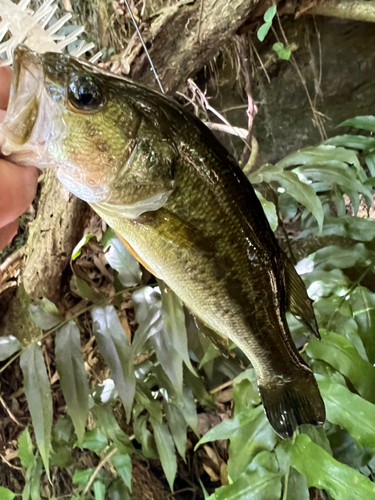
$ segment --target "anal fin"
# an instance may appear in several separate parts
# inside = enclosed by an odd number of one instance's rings
[[[319,339],[321,338],[318,327],[313,307],[313,301],[308,297],[306,288],[304,283],[292,264],[286,256],[284,256],[285,283],[287,303],[287,308],[291,314],[292,314]]]

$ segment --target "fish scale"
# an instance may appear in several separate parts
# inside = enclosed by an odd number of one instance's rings
[[[15,82],[19,82],[12,94],[6,119],[0,129],[2,147],[25,160],[29,151],[31,163],[56,166],[59,179],[75,194],[90,203],[92,207],[115,231],[130,251],[152,272],[169,286],[214,336],[228,337],[242,349],[254,366],[261,398],[267,416],[275,431],[282,437],[289,437],[303,423],[320,424],[325,420],[324,405],[312,372],[300,356],[291,338],[285,315],[288,309],[308,328],[319,337],[313,309],[302,280],[278,245],[253,188],[235,161],[204,124],[171,99],[125,78],[119,78],[101,69],[68,56],[50,53],[38,55],[20,46],[15,52]],[[21,128],[16,119],[36,112],[33,104],[39,98],[38,114],[21,139],[16,135]],[[33,75],[32,87],[35,94],[26,99],[29,75]],[[51,137],[45,122],[40,123],[39,115],[50,121]],[[49,113],[40,111],[42,104],[49,107]]]

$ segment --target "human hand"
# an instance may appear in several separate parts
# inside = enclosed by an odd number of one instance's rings
[[[10,162],[6,160],[0,154],[0,250],[8,245],[17,232],[18,224],[17,218],[29,207],[35,195],[37,184],[38,172],[37,168],[19,165]],[[11,83],[11,70],[6,67],[0,68],[0,123],[4,120],[8,103]]]

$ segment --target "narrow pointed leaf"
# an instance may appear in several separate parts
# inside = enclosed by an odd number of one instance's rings
[[[348,119],[338,125],[338,127],[344,127],[348,126],[353,127],[359,129],[367,130],[371,132],[375,132],[375,117],[373,116],[359,116],[349,119]]]
[[[56,336],[55,352],[56,356],[56,364],[60,379],[62,391],[68,408],[68,412],[73,422],[78,440],[81,443],[85,430],[89,407],[89,388],[87,375],[82,357],[80,337],[80,333],[78,328],[74,322],[71,321],[60,329]]]
[[[170,402],[164,406],[164,407],[168,424],[170,430],[177,449],[182,458],[185,460],[187,437],[187,424],[185,419],[183,415],[177,406]]]
[[[375,138],[361,135],[357,135],[345,134],[347,135],[336,136],[325,141],[325,144],[337,146],[341,146],[349,148],[357,149],[365,151],[371,150],[375,148]]]
[[[113,306],[97,306],[92,309],[93,329],[101,353],[109,367],[119,395],[123,402],[125,409],[128,423],[131,417],[131,410],[133,403],[135,392],[135,382],[134,361],[132,353],[132,349],[129,344],[124,330]]]
[[[171,344],[175,350],[179,353],[184,362],[191,372],[196,376],[196,372],[191,363],[188,350],[187,334],[185,320],[185,314],[182,302],[175,293],[161,286],[162,296],[162,306],[164,326],[171,340]]]
[[[207,500],[279,500],[281,496],[281,491],[282,487],[281,482],[280,475],[273,473],[266,473],[261,475],[256,471],[243,473],[234,483],[227,486],[223,486],[216,490]]]
[[[20,365],[23,372],[24,380],[24,388],[31,416],[37,444],[48,476],[49,474],[49,459],[51,435],[53,411],[50,383],[48,377],[41,349],[39,345],[35,343],[27,346],[20,356]]]
[[[258,198],[261,203],[263,209],[271,228],[273,232],[277,229],[278,225],[278,220],[276,212],[276,208],[274,204],[266,199],[262,195],[259,191],[255,190],[255,192]]]
[[[124,482],[124,484],[128,487],[131,492],[132,490],[132,486],[131,482],[132,478],[132,466],[131,459],[129,455],[125,454],[116,453],[111,460],[117,471],[120,476]]]
[[[20,459],[22,467],[28,468],[34,460],[33,446],[28,428],[26,427],[22,433],[19,438],[18,445],[18,455]]]
[[[350,302],[353,312],[353,316],[358,326],[358,332],[362,340],[370,362],[375,364],[375,344],[374,340],[375,322],[375,294],[365,287],[359,286],[351,293]]]
[[[313,443],[307,435],[302,434],[297,437],[295,442],[290,451],[291,464],[297,471],[306,476],[310,487],[314,487],[325,490],[336,500],[356,500],[371,499],[375,498],[375,483],[372,482],[357,471],[337,461],[325,451],[317,445]]]
[[[150,421],[152,425],[156,444],[161,463],[167,480],[172,491],[173,491],[173,485],[177,470],[177,463],[174,444],[170,433],[166,424],[162,423],[151,417]]]
[[[133,286],[141,282],[142,272],[138,262],[129,252],[121,242],[112,229],[108,229],[103,237],[103,241],[106,259],[113,269],[115,269],[118,273],[118,277],[122,285],[126,287]]]
[[[375,404],[375,367],[367,361],[363,360],[354,346],[345,338],[338,334],[321,329],[322,340],[312,339],[308,345],[307,350],[307,354],[316,359],[324,360],[349,379],[361,396],[371,402]]]
[[[231,438],[236,431],[238,431],[241,426],[239,415],[235,415],[233,418],[225,420],[220,423],[209,430],[199,441],[195,446],[195,450],[200,446],[205,443],[218,440],[223,440]]]
[[[106,487],[105,484],[100,481],[96,480],[94,483],[93,487],[94,491],[95,500],[105,500]]]
[[[279,171],[263,175],[266,182],[277,182],[285,191],[308,209],[314,216],[318,222],[319,228],[323,227],[324,214],[321,202],[314,190],[311,186],[302,182],[294,172],[279,170]]]

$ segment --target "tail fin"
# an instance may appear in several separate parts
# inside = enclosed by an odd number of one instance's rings
[[[258,386],[265,412],[270,423],[275,431],[280,437],[285,438],[291,437],[296,429],[303,424],[322,425],[325,420],[325,407],[314,376],[312,372],[307,368],[301,366],[301,369],[297,370],[293,378],[282,377],[276,377],[271,380],[263,381],[259,381]]]

